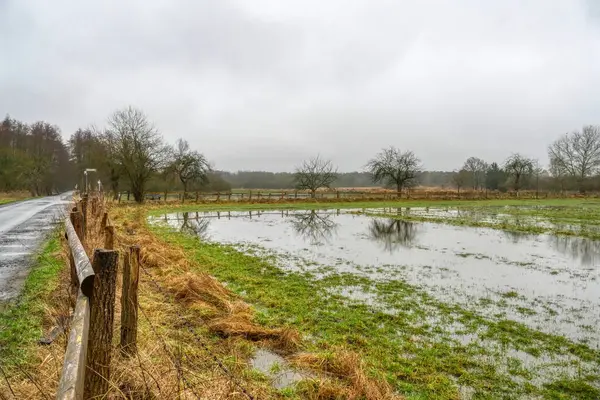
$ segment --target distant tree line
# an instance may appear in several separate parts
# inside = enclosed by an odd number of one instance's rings
[[[184,191],[184,193],[214,191],[226,192],[232,188],[259,189],[302,189],[314,193],[320,188],[361,187],[385,186],[401,193],[404,189],[418,185],[466,190],[563,190],[600,191],[600,126],[589,125],[560,137],[547,148],[550,162],[546,169],[536,160],[517,153],[500,162],[489,162],[477,157],[469,157],[460,168],[454,171],[425,171],[419,158],[411,150],[402,150],[392,146],[383,149],[364,164],[361,171],[340,173],[331,161],[318,156],[305,160],[292,172],[239,171],[229,172],[215,170],[202,153],[191,148],[185,140],[180,139],[173,145],[166,143],[162,135],[142,111],[129,106],[111,114],[104,126],[79,129],[64,143],[58,126],[42,121],[29,124],[7,117],[0,123],[0,191],[28,190],[34,196],[60,192],[74,187],[85,188],[84,171],[94,169],[88,173],[88,185],[95,187],[99,181],[114,194],[128,190],[136,201],[142,202],[146,192]]]
[[[30,125],[7,116],[0,125],[0,191],[28,191],[34,196],[51,194],[71,187],[73,175],[67,146],[63,143],[60,130],[57,126],[41,120]]]

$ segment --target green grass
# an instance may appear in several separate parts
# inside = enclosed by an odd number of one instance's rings
[[[571,355],[578,359],[577,369],[588,371],[588,364],[600,365],[600,352],[562,337],[542,333],[510,320],[492,320],[456,305],[439,302],[420,289],[401,280],[376,282],[364,277],[346,273],[336,273],[334,267],[324,265],[299,272],[285,272],[277,266],[276,257],[255,246],[241,251],[233,246],[207,242],[158,226],[152,226],[153,231],[171,244],[183,247],[187,255],[255,307],[261,324],[274,327],[290,326],[300,331],[306,338],[307,351],[328,352],[343,347],[359,352],[365,360],[371,376],[387,380],[398,391],[410,399],[452,399],[458,396],[458,384],[475,389],[475,398],[519,398],[529,395],[551,399],[576,398],[579,393],[599,397],[600,391],[585,377],[574,379],[565,374],[540,386],[519,382],[516,378],[530,377],[533,372],[526,370],[515,361],[509,362],[505,354],[506,348],[522,351],[533,357]],[[484,346],[479,342],[460,344],[444,328],[454,324],[462,326],[460,333],[476,335],[491,346]],[[355,288],[376,298],[380,307],[374,307],[340,294],[340,288]],[[562,367],[567,370],[571,364],[565,363]]]
[[[0,314],[0,362],[10,367],[16,365],[26,364],[30,362],[35,350],[36,343],[43,335],[42,326],[45,306],[49,301],[51,295],[58,285],[59,272],[63,267],[62,259],[56,254],[60,248],[60,241],[57,231],[44,246],[25,281],[22,293],[15,302],[6,304]]]

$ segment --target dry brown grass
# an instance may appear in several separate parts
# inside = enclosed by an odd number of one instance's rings
[[[363,362],[358,354],[344,349],[334,349],[330,352],[321,354],[301,353],[293,356],[292,361],[297,366],[319,372],[322,377],[320,383],[315,387],[308,387],[307,393],[310,399],[400,399],[398,395],[394,394],[390,386],[387,382],[373,380],[366,375]]]

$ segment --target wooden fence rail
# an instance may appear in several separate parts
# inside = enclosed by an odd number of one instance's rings
[[[71,267],[76,270],[70,275],[77,282],[72,282],[72,286],[79,286],[78,294],[70,330],[64,362],[56,398],[62,400],[74,400],[83,399],[84,382],[88,347],[88,340],[90,321],[90,299],[92,295],[95,275],[93,269],[71,219],[67,219],[65,223],[66,227],[66,234],[70,251]]]

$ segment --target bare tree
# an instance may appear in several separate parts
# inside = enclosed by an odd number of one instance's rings
[[[480,189],[484,187],[485,182],[486,174],[488,167],[487,163],[483,160],[479,158],[475,157],[469,157],[466,161],[462,169],[467,172],[470,178],[471,184],[474,190]]]
[[[163,138],[143,112],[130,106],[124,109],[116,111],[108,120],[108,128],[105,133],[106,141],[111,155],[116,163],[120,166],[127,177],[135,200],[139,203],[143,203],[146,184],[154,172],[164,165],[168,152],[163,142]]]
[[[523,179],[527,177],[533,173],[533,162],[531,159],[517,153],[514,153],[506,160],[505,165],[505,171],[513,180],[513,187],[517,194],[522,184]]]
[[[569,175],[577,178],[580,191],[583,191],[585,179],[590,176],[600,171],[600,126],[589,125],[582,127],[582,131],[577,131],[566,134],[549,146],[548,150],[549,158],[558,166]]]
[[[561,193],[563,193],[565,189],[565,183],[567,179],[568,174],[565,168],[563,163],[555,158],[550,158],[549,172],[554,181],[557,183],[560,189]]]
[[[335,168],[330,160],[324,160],[319,155],[303,162],[301,166],[297,167],[295,173],[294,178],[297,188],[303,190],[310,190],[313,199],[317,190],[322,187],[329,188],[337,177],[337,169]]]
[[[182,139],[178,139],[173,155],[173,161],[171,164],[169,169],[173,171],[182,183],[184,192],[182,203],[185,199],[189,183],[196,182],[201,184],[208,182],[208,172],[210,171],[210,167],[205,157],[201,154],[199,152],[190,150],[188,142]]]
[[[460,189],[464,187],[468,182],[470,178],[471,177],[469,172],[464,169],[459,170],[461,171],[455,172],[454,172],[452,177],[452,181],[457,188],[457,191],[460,196]]]
[[[396,187],[399,197],[403,187],[413,184],[416,180],[417,176],[421,171],[421,162],[412,151],[403,152],[392,146],[383,150],[367,163],[366,167],[371,174],[374,182],[383,182],[388,185]]]

